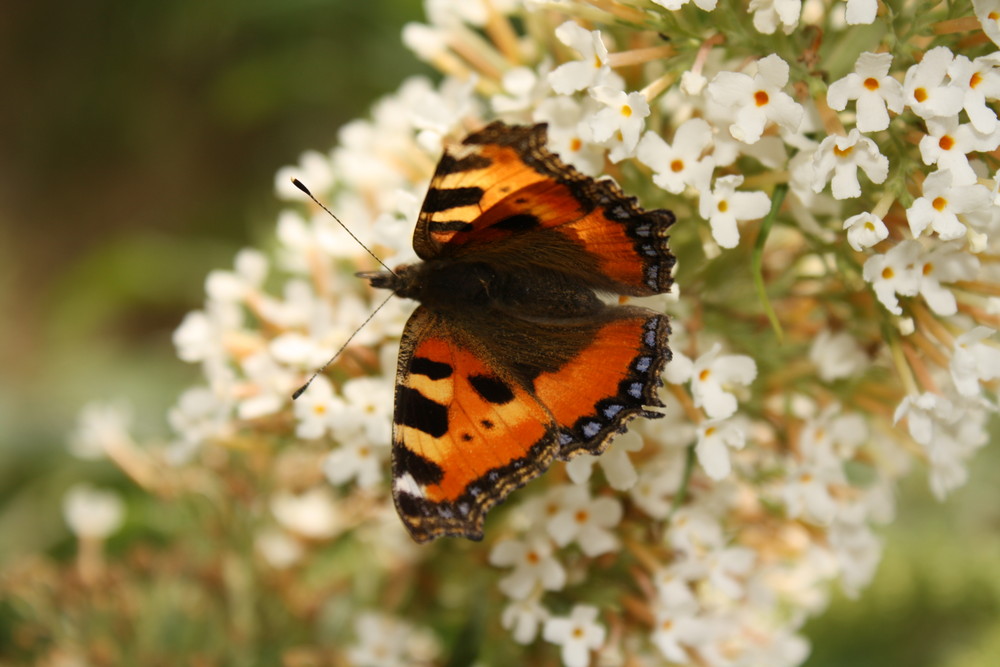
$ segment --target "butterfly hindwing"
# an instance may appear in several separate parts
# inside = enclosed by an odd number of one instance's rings
[[[545,124],[514,128],[496,121],[445,152],[434,176],[414,233],[414,248],[421,258],[476,256],[485,261],[497,256],[529,266],[557,267],[586,286],[626,295],[645,296],[668,291],[674,259],[667,247],[667,230],[674,221],[673,213],[665,210],[644,211],[609,179],[596,180],[581,173],[547,150]]]
[[[523,388],[484,362],[451,326],[422,306],[412,315],[405,328],[398,362],[393,434],[393,494],[397,509],[413,538],[421,543],[442,535],[457,535],[480,540],[485,512],[516,488],[544,471],[557,453],[556,430],[549,413]]]

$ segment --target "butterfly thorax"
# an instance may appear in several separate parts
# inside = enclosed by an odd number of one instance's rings
[[[397,267],[393,273],[381,272],[361,274],[374,287],[390,289],[399,297],[416,300],[436,312],[491,310],[497,313],[516,313],[520,318],[535,319],[554,319],[587,316],[605,307],[592,290],[556,272],[540,270],[527,271],[498,267],[482,262],[469,262],[448,259],[435,260]]]

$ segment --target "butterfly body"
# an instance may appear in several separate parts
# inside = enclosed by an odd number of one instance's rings
[[[657,417],[659,375],[669,357],[667,317],[639,307],[607,304],[599,294],[646,296],[667,291],[674,258],[668,251],[666,230],[674,220],[668,211],[643,211],[610,181],[596,181],[577,172],[545,149],[545,126],[515,127],[494,123],[445,153],[434,176],[415,231],[414,248],[423,261],[386,272],[361,274],[372,285],[421,302],[404,329],[397,368],[393,437],[393,494],[398,512],[413,537],[420,543],[446,534],[481,539],[484,514],[511,491],[545,470],[554,459],[604,451],[613,435],[635,416]]]

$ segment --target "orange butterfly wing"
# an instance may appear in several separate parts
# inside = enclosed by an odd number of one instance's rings
[[[434,175],[415,230],[413,244],[418,256],[425,260],[440,257],[460,258],[474,253],[484,262],[503,253],[504,260],[520,262],[526,266],[556,267],[591,288],[633,296],[647,296],[668,291],[674,259],[667,246],[667,230],[676,218],[667,210],[645,211],[609,179],[596,180],[583,174],[546,149],[546,126],[512,127],[496,121],[445,152]],[[556,230],[562,242],[557,249],[545,240]]]

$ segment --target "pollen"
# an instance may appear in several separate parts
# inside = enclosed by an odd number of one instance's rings
[[[705,435],[706,437],[710,437],[714,435],[717,429],[716,427],[712,426],[713,427],[708,427],[705,431]]]
[[[574,639],[579,639],[583,637],[585,633],[583,629],[578,626],[573,629],[572,635],[573,634]]]
[[[891,280],[894,276],[894,270],[890,267],[885,267],[881,274],[882,279],[887,280]]]
[[[769,102],[769,94],[765,91],[761,90],[754,93],[754,99],[757,106],[760,107],[767,105]]]
[[[674,159],[670,164],[670,168],[672,172],[678,173],[684,170],[685,165],[683,160],[679,159]]]
[[[574,519],[579,523],[586,523],[589,518],[589,514],[586,510],[578,510],[574,516]]]
[[[945,135],[940,138],[938,144],[941,149],[946,151],[950,151],[954,147],[955,143],[954,139],[950,135]]]
[[[934,267],[933,263],[929,262],[923,265],[922,271],[922,275],[926,276],[930,275],[933,271]]]
[[[875,230],[875,225],[869,220],[867,221],[866,221],[864,226],[866,230],[867,231],[871,232]]]
[[[570,150],[574,152],[581,150],[583,143],[581,139],[577,137],[575,137],[570,140],[569,146]]]
[[[873,77],[869,77],[865,79],[863,86],[867,89],[871,91],[878,90],[880,86],[879,81]]]
[[[975,88],[983,81],[983,77],[979,72],[975,72],[970,78],[969,83],[969,88]]]
[[[941,197],[936,197],[932,203],[933,208],[940,212],[944,210],[947,206],[948,202],[945,198]]]
[[[600,58],[596,53],[594,57],[594,62],[593,64],[596,70],[601,68],[603,64]]]
[[[539,563],[541,559],[537,552],[532,550],[526,554],[525,558],[530,564],[535,565]]]
[[[913,94],[914,98],[918,103],[922,103],[928,99],[928,94],[925,88],[919,87],[914,90]]]
[[[700,372],[699,376],[699,380],[703,382],[707,380],[711,376],[711,372],[709,369],[705,369]],[[724,203],[726,202],[721,202],[720,205]]]
[[[632,108],[627,104],[622,106],[620,112],[622,116],[627,118],[631,116],[633,112]]]
[[[839,157],[844,158],[850,155],[854,151],[854,146],[852,145],[845,148],[841,148],[835,144],[834,145],[833,151],[835,155]]]
[[[327,410],[327,406],[320,404],[314,405],[313,411],[318,415],[322,415],[326,414]]]
[[[1000,20],[1000,13],[999,13],[995,11],[992,11],[987,14],[987,17],[991,20],[996,21]]]

